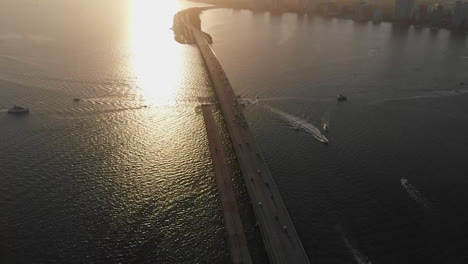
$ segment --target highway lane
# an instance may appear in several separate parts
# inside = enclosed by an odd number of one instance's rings
[[[202,111],[204,118],[209,144],[210,151],[214,167],[218,191],[222,209],[223,211],[223,217],[227,234],[226,239],[229,250],[232,263],[237,264],[243,263],[248,264],[252,263],[249,250],[247,245],[247,241],[242,223],[231,177],[228,168],[226,154],[223,148],[221,137],[215,120],[212,113],[212,105],[202,105]]]

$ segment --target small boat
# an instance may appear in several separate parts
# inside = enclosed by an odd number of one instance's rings
[[[12,107],[13,108],[8,109],[8,113],[11,114],[22,114],[29,113],[29,108],[25,108],[20,106],[16,106],[16,105]]]
[[[74,97],[73,102],[78,102],[82,100],[79,98],[75,98]]]
[[[337,95],[337,101],[347,101],[347,97],[341,94]]]
[[[464,82],[460,82],[460,84],[462,87],[465,83]]]
[[[328,126],[325,122],[325,124],[323,124],[323,130],[326,132],[328,132]]]

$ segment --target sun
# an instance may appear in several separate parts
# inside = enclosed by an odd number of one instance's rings
[[[137,93],[144,100],[149,104],[159,106],[176,104],[176,100],[178,85],[180,81],[182,65],[182,50],[180,45],[173,40],[173,33],[170,29],[172,25],[173,15],[178,11],[179,7],[178,1],[169,1],[132,0],[130,6],[130,35],[131,57],[134,75],[136,79]]]

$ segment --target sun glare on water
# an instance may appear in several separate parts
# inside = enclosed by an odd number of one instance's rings
[[[175,104],[177,95],[178,84],[181,74],[182,53],[181,46],[173,40],[173,33],[170,29],[172,25],[173,16],[178,10],[179,6],[178,1],[161,1],[133,0],[131,3],[131,18],[130,25],[131,39],[130,43],[132,52],[132,63],[138,89],[137,93],[146,101],[151,105],[159,106]]]

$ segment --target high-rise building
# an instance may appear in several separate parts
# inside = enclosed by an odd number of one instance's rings
[[[333,17],[333,16],[337,16],[339,13],[339,8],[338,4],[334,1],[330,1],[326,3],[325,10],[325,15]]]
[[[373,22],[381,22],[383,19],[383,7],[382,0],[374,0],[374,9],[372,13],[372,18]]]
[[[309,0],[299,0],[298,3],[298,10],[302,12],[309,12],[311,8],[311,1]]]
[[[413,20],[414,18],[415,23],[420,24],[424,24],[428,22],[429,20],[429,8],[427,5],[423,4],[420,5],[416,7],[415,8],[413,15]]]
[[[468,27],[468,2],[457,1],[454,8],[453,12],[452,21],[452,26],[455,28],[460,29],[464,29]]]
[[[273,10],[277,10],[281,9],[281,5],[280,0],[271,0],[271,9]]]
[[[381,22],[383,19],[383,8],[381,7],[376,7],[373,12],[373,18],[372,18],[374,22]]]
[[[251,3],[251,7],[254,9],[264,9],[270,7],[270,0],[252,0]]]
[[[430,22],[431,26],[436,27],[440,27],[444,25],[444,18],[447,17],[447,13],[445,10],[443,5],[439,3],[437,3],[437,4],[431,7],[430,16]]]
[[[404,22],[408,22],[412,19],[413,12],[415,5],[415,0],[396,0],[395,5],[395,9],[394,16],[396,21]]]
[[[370,14],[370,6],[367,2],[361,1],[359,1],[358,4],[356,11],[356,20],[359,21],[365,21],[369,20]]]
[[[464,2],[463,7],[463,13],[465,14],[464,17],[464,22],[462,26],[465,30],[468,30],[468,2]]]
[[[462,1],[456,1],[455,6],[453,12],[452,23],[453,27],[459,27],[463,22],[464,18],[463,9],[463,5]]]

